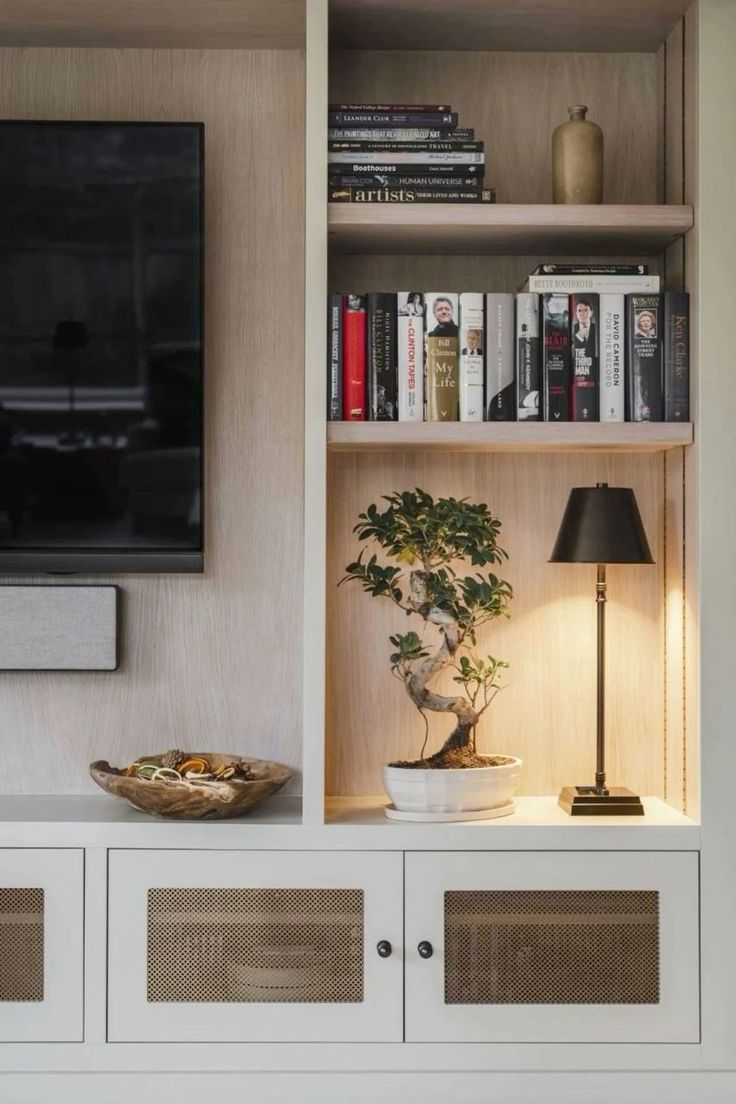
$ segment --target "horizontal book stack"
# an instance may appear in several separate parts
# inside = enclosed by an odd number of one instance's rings
[[[474,129],[458,128],[458,115],[449,105],[429,104],[334,104],[329,106],[328,157],[328,197],[330,202],[377,203],[474,203],[495,201],[495,192],[484,187],[485,154],[483,141],[475,141]]]
[[[649,275],[645,266],[582,266],[540,265],[518,294],[471,292],[380,292],[330,295],[328,305],[327,419],[332,420],[468,421],[689,421],[689,304],[686,292],[660,292],[659,277]]]

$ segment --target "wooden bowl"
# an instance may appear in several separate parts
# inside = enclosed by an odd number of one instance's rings
[[[207,752],[194,754],[206,757],[214,768],[224,763],[234,763],[248,766],[255,776],[252,780],[201,781],[194,779],[184,781],[148,780],[125,776],[122,770],[112,767],[105,761],[95,761],[90,766],[91,777],[106,792],[121,798],[139,810],[157,816],[179,819],[221,819],[248,815],[290,779],[292,770],[276,762]],[[159,764],[163,756],[146,756],[146,761]]]

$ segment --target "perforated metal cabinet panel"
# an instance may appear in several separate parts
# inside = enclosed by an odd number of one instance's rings
[[[401,1041],[403,1024],[402,987],[402,855],[396,854],[353,852],[121,851],[110,853],[109,906],[109,1039],[116,1041]],[[377,943],[387,939],[395,949],[387,959],[377,955]]]
[[[406,1037],[408,1041],[569,1042],[695,1042],[699,1041],[698,860],[697,853],[595,852],[478,852],[453,854],[412,853],[406,856]],[[423,959],[416,950],[420,942],[432,943],[433,955]]]
[[[81,849],[0,849],[0,1042],[77,1042],[83,1039],[83,999],[84,857]]]

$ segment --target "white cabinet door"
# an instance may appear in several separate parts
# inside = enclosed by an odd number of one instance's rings
[[[401,1041],[403,1021],[402,996],[403,972],[402,855],[387,853],[123,850],[110,852],[109,885],[109,985],[108,1036],[111,1041]]]
[[[408,1041],[527,1042],[698,1042],[699,1036],[698,858],[695,853],[500,852],[496,853],[413,853],[406,856],[406,1037]]]
[[[0,849],[0,1042],[55,1041],[81,1041],[83,1037],[83,948],[84,920],[83,852],[79,849]]]

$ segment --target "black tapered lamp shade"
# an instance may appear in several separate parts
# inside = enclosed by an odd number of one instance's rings
[[[596,603],[597,609],[597,720],[595,785],[564,787],[559,798],[559,806],[572,815],[643,815],[644,809],[640,798],[628,789],[607,787],[605,768],[605,612],[607,596],[606,564],[653,564],[653,560],[633,490],[614,487],[602,483],[592,487],[577,487],[571,491],[550,561],[558,563],[597,563]]]
[[[653,564],[653,560],[633,490],[629,488],[610,487],[604,483],[593,487],[578,487],[571,490],[550,562],[588,563]]]

